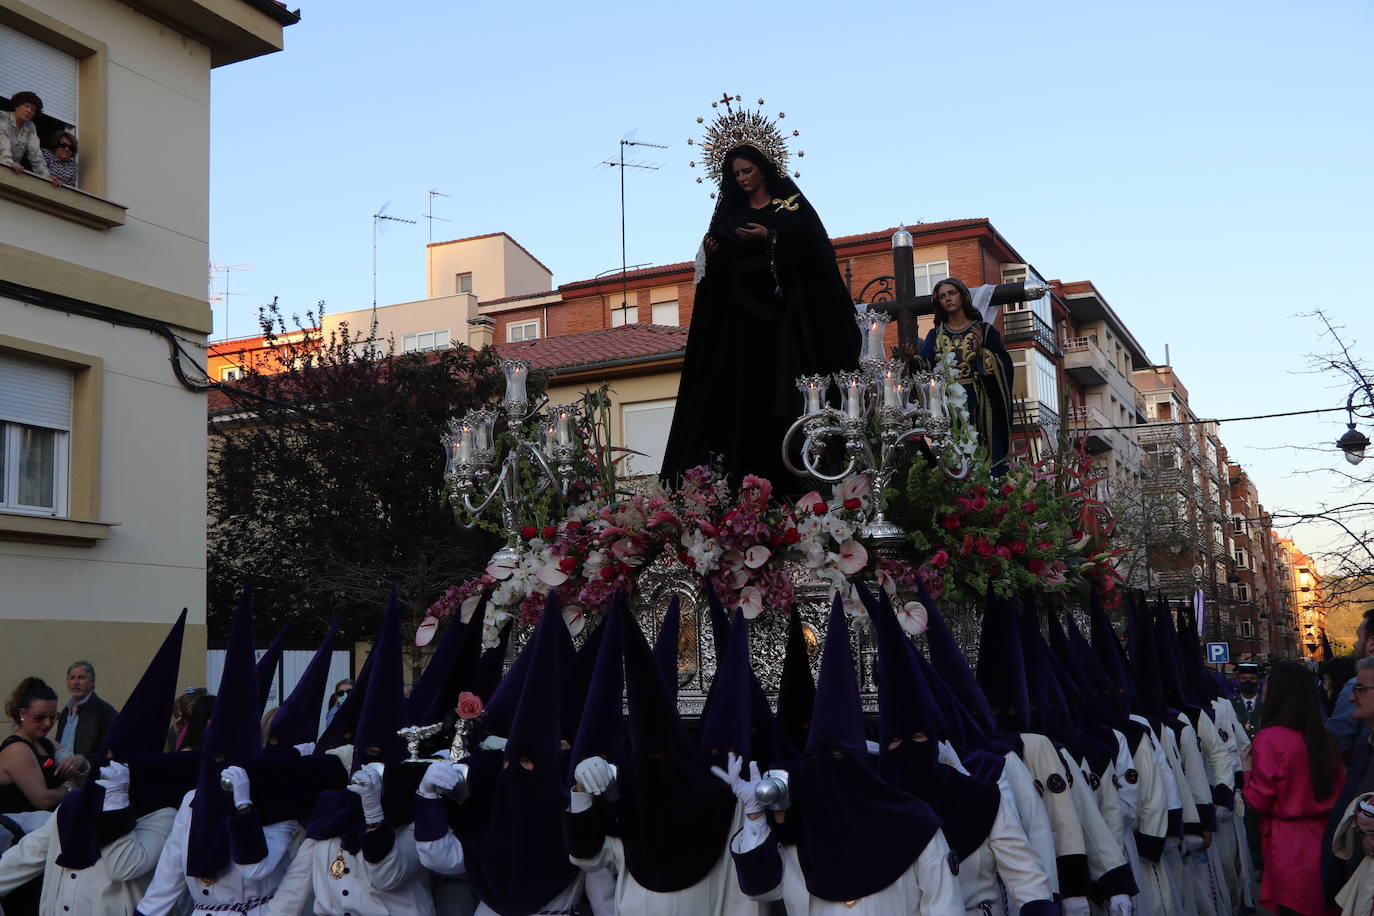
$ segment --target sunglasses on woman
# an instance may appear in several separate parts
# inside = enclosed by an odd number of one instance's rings
[[[66,149],[71,150],[75,148],[72,144],[63,142],[65,143],[58,143],[56,147],[58,149]]]

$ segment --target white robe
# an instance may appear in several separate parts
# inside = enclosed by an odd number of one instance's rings
[[[614,901],[614,912],[620,916],[764,916],[765,910],[760,904],[749,899],[740,891],[733,860],[727,844],[715,866],[697,883],[680,891],[663,893],[649,890],[636,881],[626,865],[624,846],[619,837],[606,836],[600,849],[593,857],[585,859],[570,857],[571,861],[587,873],[609,868],[616,877]],[[577,813],[587,810],[592,805],[592,795],[574,790],[571,794],[570,812]],[[737,804],[736,827],[741,819]]]
[[[937,830],[917,859],[889,886],[856,901],[838,902],[823,900],[812,895],[806,885],[805,878],[795,846],[778,844],[782,861],[781,882],[774,888],[753,898],[760,901],[782,900],[789,916],[841,916],[846,913],[861,916],[896,916],[900,914],[919,914],[923,916],[966,916],[959,883],[951,867],[952,854],[942,832]],[[731,850],[738,853],[747,853],[769,839],[770,831],[765,817],[747,823],[732,840]]]
[[[345,851],[339,838],[306,839],[301,845],[267,910],[268,916],[297,916],[308,913],[324,916],[345,913],[356,916],[434,916],[434,905],[428,874],[421,868],[411,825],[395,829],[392,849],[377,863],[368,862],[362,848],[355,854]],[[331,872],[331,865],[341,857],[345,873],[336,879]]]
[[[185,795],[177,812],[150,883],[137,909],[145,916],[163,916],[180,912],[188,905],[194,913],[225,912],[206,908],[231,906],[255,900],[265,901],[274,894],[287,868],[287,852],[300,825],[294,821],[285,821],[262,828],[268,854],[257,863],[244,866],[231,861],[224,872],[207,885],[201,879],[186,876],[186,857],[191,821],[190,805],[195,793],[194,789]],[[244,911],[242,916],[261,916],[266,913],[266,903],[261,903]]]
[[[40,913],[65,916],[126,916],[133,913],[148,884],[176,815],[173,808],[163,808],[139,818],[133,830],[102,847],[100,858],[89,867],[78,870],[64,868],[55,862],[61,851],[56,817],[49,818],[42,827],[26,835],[0,858],[0,897],[40,874],[43,878]]]

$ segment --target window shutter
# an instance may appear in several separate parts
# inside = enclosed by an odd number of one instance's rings
[[[73,380],[71,370],[56,365],[0,354],[0,421],[5,421],[66,431],[70,431]]]
[[[43,113],[71,125],[77,125],[78,101],[78,62],[76,58],[11,27],[0,24],[0,94],[9,99],[17,92],[26,90],[35,92],[43,101]]]

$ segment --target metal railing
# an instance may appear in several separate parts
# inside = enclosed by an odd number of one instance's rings
[[[1018,311],[1004,314],[1003,332],[1005,340],[1009,342],[1031,341],[1051,355],[1062,358],[1063,354],[1059,347],[1052,328],[1038,315],[1032,311]]]

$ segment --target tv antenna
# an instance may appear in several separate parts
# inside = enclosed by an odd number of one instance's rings
[[[379,229],[385,230],[385,224],[391,222],[403,223],[413,225],[418,221],[387,215],[386,211],[390,204],[388,200],[373,216],[372,275],[373,294],[372,301],[372,327],[369,336],[375,336],[377,321],[376,311],[377,307],[377,243]]]
[[[235,295],[243,295],[243,292],[230,292],[230,285],[231,273],[249,271],[253,270],[253,265],[219,265],[211,263],[210,268],[210,276],[212,287],[209,301],[222,303],[225,321],[224,339],[229,339],[229,316],[230,296]],[[223,290],[213,290],[213,284],[216,279],[222,279],[223,285]]]
[[[433,188],[428,191],[428,210],[426,218],[428,220],[429,244],[433,245],[433,223],[436,219],[443,222],[452,222],[448,219],[433,216],[433,202],[435,197],[449,198],[450,196]],[[432,257],[427,251],[428,277],[428,295],[433,296],[434,291],[432,274],[433,270]]]
[[[659,164],[625,160],[626,147],[643,147],[653,149],[668,149],[668,145],[635,140],[637,129],[631,131],[619,141],[618,159],[612,160],[605,160],[600,164],[606,168],[615,168],[619,169],[620,187],[620,207],[622,266],[621,270],[622,280],[622,309],[627,306],[628,295],[626,241],[625,173],[627,169],[635,169],[649,171],[661,169]]]

